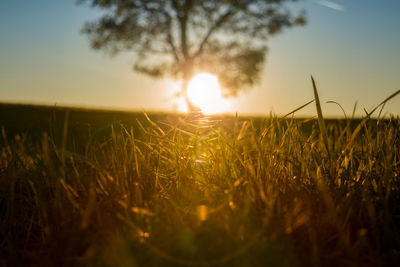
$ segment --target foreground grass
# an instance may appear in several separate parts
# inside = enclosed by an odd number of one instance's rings
[[[394,265],[400,262],[400,118],[367,121],[355,138],[351,121],[341,120],[328,122],[326,126],[327,144],[320,134],[317,121],[270,118],[256,121],[234,118],[216,118],[197,115],[185,116],[158,116],[154,119],[142,117],[131,124],[115,123],[101,130],[85,133],[82,125],[74,126],[70,120],[71,113],[66,112],[53,133],[45,128],[33,134],[7,130],[7,125],[3,128],[0,146],[0,265],[15,265],[68,266],[72,265],[99,266],[174,266],[178,265],[201,266],[367,266]]]

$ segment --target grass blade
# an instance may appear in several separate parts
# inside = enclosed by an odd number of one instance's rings
[[[334,104],[335,104],[339,106],[343,113],[346,120],[348,119],[347,116],[346,112],[345,111],[341,105],[339,105],[341,104],[335,101],[328,101],[325,103]]]
[[[354,105],[352,115],[352,119],[354,119],[357,107],[357,100]]]
[[[327,152],[330,158],[330,152],[329,148],[328,137],[325,122],[323,116],[319,98],[315,82],[315,81],[312,75],[311,78],[312,81],[314,94],[316,106],[318,117],[318,122],[320,130]]]
[[[297,108],[283,116],[282,119],[287,117],[302,109],[307,106],[313,102],[315,101],[313,100],[312,100],[307,103]]]
[[[348,142],[346,148],[346,150],[353,141],[366,122],[371,116],[380,106],[384,105],[390,100],[399,94],[400,94],[400,90],[399,90],[392,94],[383,101],[370,112],[369,113],[367,112],[366,116],[360,123],[356,128],[353,133]]]

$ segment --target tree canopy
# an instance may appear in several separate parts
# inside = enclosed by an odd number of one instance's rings
[[[289,9],[288,4],[297,0],[172,0],[79,0],[79,2],[87,2],[94,8],[101,8],[104,12],[103,16],[95,21],[87,22],[81,31],[88,36],[94,49],[105,50],[113,54],[123,51],[133,51],[137,54],[134,66],[134,70],[156,77],[169,75],[182,80],[186,83],[195,72],[206,71],[217,75],[225,94],[236,95],[239,90],[249,87],[260,81],[260,76],[267,50],[266,42],[269,37],[295,25],[303,25],[306,21],[303,11],[299,11],[295,14]]]

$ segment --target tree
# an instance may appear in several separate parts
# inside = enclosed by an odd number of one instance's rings
[[[79,0],[79,2],[90,2],[92,8],[99,8],[104,11],[104,15],[96,21],[86,23],[81,31],[89,37],[93,49],[105,50],[113,54],[123,51],[135,51],[137,55],[134,70],[155,77],[167,75],[183,80],[182,93],[186,98],[189,107],[193,108],[187,97],[186,90],[188,82],[194,73],[200,71],[206,71],[218,76],[225,95],[236,95],[238,91],[250,87],[260,81],[260,74],[266,57],[267,47],[265,43],[270,36],[280,33],[283,29],[296,25],[304,25],[306,21],[303,10],[295,15],[287,8],[287,4],[298,0],[220,0],[216,1],[206,0]]]

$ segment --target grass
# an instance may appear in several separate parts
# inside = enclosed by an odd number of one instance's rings
[[[8,266],[27,265],[54,266],[261,266],[388,266],[400,264],[400,118],[372,119],[369,114],[364,120],[324,120],[320,107],[318,113],[319,120],[279,118],[275,116],[255,119],[235,117],[207,117],[196,114],[188,115],[120,113],[54,108],[0,105],[2,132],[0,147],[0,265]],[[316,95],[317,110],[320,104]]]

